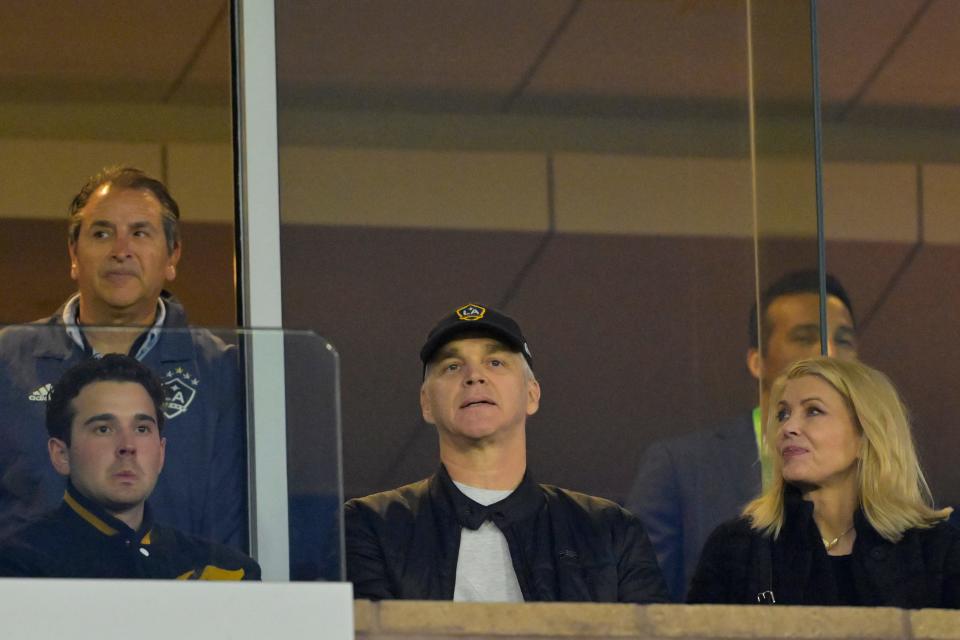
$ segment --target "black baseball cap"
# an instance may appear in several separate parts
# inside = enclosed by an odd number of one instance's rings
[[[450,314],[441,319],[428,335],[427,339],[420,352],[420,357],[425,367],[431,361],[437,350],[460,334],[476,332],[487,334],[503,342],[517,352],[521,353],[532,366],[532,355],[519,326],[513,319],[490,307],[475,303],[468,303],[458,308]]]

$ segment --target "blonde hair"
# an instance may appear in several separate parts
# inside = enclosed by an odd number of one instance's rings
[[[931,493],[919,464],[912,436],[907,412],[892,383],[884,374],[859,362],[820,357],[797,362],[775,381],[771,389],[769,414],[765,427],[764,445],[773,466],[772,482],[764,492],[745,507],[743,515],[750,518],[752,527],[776,538],[783,526],[785,482],[782,473],[782,462],[776,443],[780,425],[775,408],[780,401],[788,381],[807,376],[817,376],[832,386],[843,398],[861,438],[857,470],[860,507],[870,525],[885,539],[897,543],[910,528],[928,528],[948,517],[952,508],[935,509]]]

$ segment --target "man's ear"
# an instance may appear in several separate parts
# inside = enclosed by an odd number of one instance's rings
[[[162,471],[165,461],[165,452],[166,438],[160,437],[160,465],[158,471]]]
[[[164,274],[166,281],[173,281],[176,276],[176,267],[181,256],[181,244],[178,240],[173,250],[168,258]]]
[[[57,473],[63,476],[70,476],[70,468],[69,447],[64,441],[57,438],[52,437],[48,439],[48,452],[51,462]]]
[[[760,352],[758,348],[749,348],[746,354],[746,365],[751,374],[755,379],[760,380],[762,373],[762,361]]]
[[[70,278],[75,281],[78,279],[78,262],[76,254],[76,246],[74,241],[72,238],[68,238],[68,252],[71,266],[70,271]]]
[[[537,380],[532,380],[527,382],[527,393],[528,395],[526,412],[528,416],[532,416],[538,411],[541,397],[541,389],[540,384]]]
[[[420,405],[423,418],[426,423],[431,424],[435,424],[434,418],[430,404],[428,393],[426,389],[426,385],[425,384],[421,386],[420,395]]]

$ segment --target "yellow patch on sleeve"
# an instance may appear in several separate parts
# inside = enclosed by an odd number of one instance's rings
[[[197,580],[220,581],[237,581],[242,580],[245,575],[245,569],[230,570],[208,565],[201,570],[196,569],[184,573],[176,578],[178,580]]]

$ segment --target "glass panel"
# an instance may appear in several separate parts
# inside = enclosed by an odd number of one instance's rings
[[[288,501],[289,523],[273,523],[282,534],[289,530],[291,579],[342,579],[340,451],[337,353],[328,343],[311,332],[172,329],[142,334],[142,329],[84,327],[83,332],[67,331],[62,324],[7,326],[0,333],[0,429],[5,446],[0,454],[0,523],[0,574],[105,577],[170,577],[211,578],[249,567],[237,553],[249,550],[248,448],[276,424],[254,425],[245,388],[271,375],[283,396],[262,399],[286,415],[287,464],[285,481],[290,493],[265,498]],[[133,382],[145,380],[128,358],[119,362],[84,357],[85,349],[120,341],[133,342],[131,349],[156,376],[162,398],[164,447],[154,433],[155,404],[144,391],[150,382],[118,386],[116,380]],[[129,531],[117,522],[128,524],[144,559],[131,559],[101,539]],[[261,360],[249,358],[252,343],[274,344],[284,352],[262,361],[283,362],[282,371],[264,371]],[[72,559],[59,568],[36,560],[37,550]],[[284,472],[281,459],[273,469],[257,470],[257,482],[269,483],[269,473]],[[145,499],[155,526],[137,524]],[[72,412],[59,413],[55,399],[62,391]],[[28,524],[59,505],[59,511],[39,524]],[[69,369],[74,383],[53,387]],[[84,361],[87,373],[72,367]],[[64,495],[67,476],[73,487]]]
[[[499,307],[521,322],[544,393],[539,411],[529,422],[529,465],[536,479],[626,502],[647,445],[747,414],[756,403],[756,385],[746,368],[747,320],[755,289],[747,95],[746,6],[741,2],[709,3],[589,0],[583,2],[443,0],[302,3],[277,1],[284,323],[314,328],[337,344],[343,357],[345,491],[348,498],[384,490],[425,477],[438,468],[437,431],[424,423],[417,403],[422,371],[417,355],[427,333],[440,317],[469,301]]]
[[[774,296],[769,306],[762,299],[757,347],[761,348],[753,364],[760,375],[760,405],[765,407],[770,385],[789,363],[800,358],[821,353],[817,328],[819,324],[817,211],[815,181],[813,78],[809,3],[790,0],[749,2],[751,45],[753,171],[756,225],[758,298],[771,299],[762,293],[772,290],[795,291],[790,296]],[[802,336],[790,334],[805,325],[814,329]]]
[[[291,580],[343,580],[341,507],[343,500],[341,461],[339,358],[333,346],[312,332],[300,331],[284,331],[288,504]]]
[[[165,182],[180,205],[184,248],[177,279],[169,285],[184,303],[193,323],[228,326],[236,324],[233,263],[234,235],[233,172],[231,135],[229,3],[222,0],[143,0],[134,11],[118,10],[115,2],[5,2],[0,5],[0,185],[0,322],[27,322],[53,313],[75,289],[65,245],[68,206],[88,177],[110,165],[132,165]]]
[[[914,431],[922,461],[938,505],[960,504],[960,470],[951,455],[960,447],[960,434],[952,427],[960,401],[953,389],[960,373],[960,346],[954,328],[960,315],[960,296],[953,282],[960,258],[960,122],[956,119],[960,96],[960,72],[950,63],[960,48],[956,27],[960,18],[960,3],[885,0],[867,5],[836,0],[821,0],[819,25],[823,90],[825,205],[828,268],[843,279],[854,301],[860,337],[860,358],[891,376],[913,414]]]

